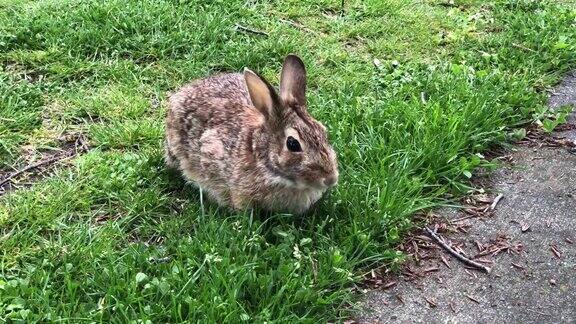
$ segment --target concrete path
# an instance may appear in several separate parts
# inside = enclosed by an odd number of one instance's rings
[[[576,154],[565,147],[554,148],[527,146],[520,146],[511,155],[511,163],[491,176],[493,190],[504,195],[493,216],[468,219],[463,222],[470,226],[468,233],[442,234],[454,242],[460,242],[469,255],[477,254],[476,242],[485,242],[503,238],[515,248],[491,258],[494,262],[492,272],[488,275],[466,268],[452,257],[442,252],[451,267],[447,267],[438,259],[429,260],[415,266],[421,269],[438,269],[415,281],[406,281],[406,275],[386,279],[397,283],[394,287],[367,292],[364,304],[366,311],[359,315],[358,322],[405,323],[576,323]],[[576,105],[576,74],[572,74],[554,90],[549,104],[555,108],[567,104]],[[462,218],[466,213],[445,210],[437,212],[448,219]],[[576,140],[576,129],[554,134]],[[576,126],[576,119],[572,115],[570,122]]]

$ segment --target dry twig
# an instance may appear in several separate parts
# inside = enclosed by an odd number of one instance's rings
[[[467,298],[475,302],[476,303],[480,304],[480,302],[478,301],[479,300],[467,294],[464,294]]]
[[[512,266],[514,267],[522,270],[526,268],[525,267],[521,265],[515,263],[511,263]]]
[[[235,24],[235,29],[237,30],[246,32],[260,35],[269,36],[269,34],[263,31],[258,30],[246,27],[239,24]]]
[[[381,287],[384,289],[388,289],[396,285],[397,283],[396,281],[392,281],[388,283]]]
[[[536,53],[538,52],[532,49],[516,43],[512,43],[512,46],[525,50],[531,52]]]
[[[455,223],[472,218],[477,217],[479,216],[476,214],[469,214],[471,215],[467,215],[450,221],[451,223]]]
[[[447,251],[455,257],[462,262],[475,268],[483,271],[490,274],[491,268],[487,267],[479,263],[473,261],[469,259],[460,253],[457,252],[444,241],[444,239],[440,238],[435,232],[431,230],[427,227],[425,227],[425,231],[441,246]]]
[[[427,273],[430,272],[438,271],[439,269],[439,268],[435,266],[430,266],[432,267],[429,267],[423,270],[423,272]]]
[[[0,181],[0,189],[14,178],[27,172],[35,169],[42,166],[54,163],[55,162],[65,160],[73,157],[79,153],[82,153],[88,150],[88,146],[84,142],[82,137],[77,138],[77,147],[75,151],[67,152],[64,154],[60,154],[51,158],[44,160],[38,162],[27,166],[20,170],[14,172],[9,175],[4,179]],[[78,148],[78,144],[81,146]]]
[[[307,27],[302,24],[291,20],[285,19],[279,19],[279,21],[280,21],[287,24],[292,26],[298,29],[300,29],[313,34],[320,34],[320,33]]]
[[[562,258],[561,252],[560,252],[555,244],[553,244],[550,246],[551,250],[556,257],[558,258]]]

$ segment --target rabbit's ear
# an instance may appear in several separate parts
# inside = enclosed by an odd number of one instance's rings
[[[254,106],[268,119],[269,119],[275,116],[275,107],[278,101],[276,92],[273,87],[255,73],[247,68],[244,68],[244,76],[251,100]]]
[[[297,55],[288,55],[284,61],[280,81],[280,96],[284,102],[288,104],[288,105],[295,104],[302,107],[306,107],[306,100],[305,96],[306,88],[306,70],[303,62]]]

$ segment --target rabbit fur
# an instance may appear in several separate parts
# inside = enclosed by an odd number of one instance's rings
[[[318,200],[328,188],[336,184],[339,176],[336,155],[328,140],[325,127],[308,113],[305,94],[306,88],[306,72],[302,60],[294,55],[288,55],[283,62],[279,93],[262,77],[248,69],[241,73],[219,74],[192,82],[171,95],[166,122],[166,162],[168,166],[180,170],[186,179],[196,184],[213,200],[222,205],[238,210],[257,207],[265,210],[300,214],[305,212]]]

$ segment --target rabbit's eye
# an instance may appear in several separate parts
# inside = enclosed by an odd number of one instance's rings
[[[302,150],[301,146],[298,140],[291,136],[288,136],[286,142],[287,149],[293,152],[301,152]]]

